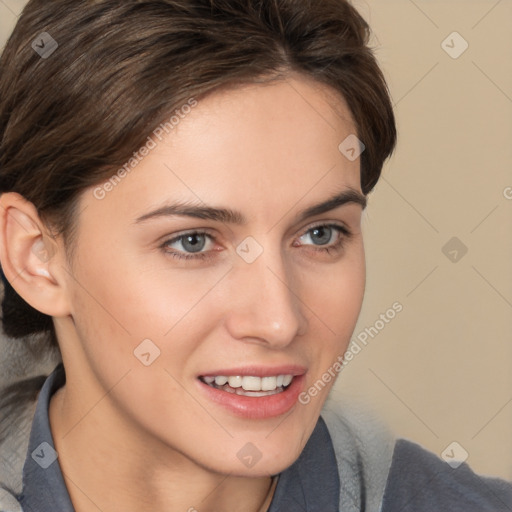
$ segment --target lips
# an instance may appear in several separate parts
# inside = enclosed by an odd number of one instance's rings
[[[198,377],[202,392],[213,402],[220,405],[239,416],[254,419],[260,419],[278,416],[287,412],[294,406],[303,387],[305,368],[294,366],[284,366],[275,368],[263,367],[242,368],[216,371]]]
[[[236,393],[240,395],[261,397],[282,392],[285,388],[289,386],[293,379],[293,375],[289,374],[284,375],[283,374],[275,376],[267,376],[263,377],[255,376],[240,376],[242,375],[230,376],[221,375],[216,377],[210,376],[202,377],[203,382],[212,387],[231,393]]]

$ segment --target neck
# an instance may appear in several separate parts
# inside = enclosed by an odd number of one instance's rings
[[[120,510],[131,512],[149,509],[155,512],[258,512],[267,510],[273,490],[270,477],[252,478],[223,475],[198,465],[181,453],[152,439],[150,435],[128,426],[130,421],[117,414],[108,398],[90,400],[75,392],[67,384],[53,395],[50,404],[49,417],[56,450],[59,454],[59,462],[68,491],[76,512],[90,511],[94,507],[105,512]]]

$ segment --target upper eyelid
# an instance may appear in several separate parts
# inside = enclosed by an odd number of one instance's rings
[[[175,234],[170,237],[166,236],[162,237],[163,243],[167,244],[173,242],[178,241],[183,238],[187,236],[196,234],[201,235],[205,235],[209,237],[213,240],[216,240],[216,237],[207,229],[193,229],[191,230],[184,231],[178,234]]]
[[[349,232],[351,231],[349,227],[344,223],[339,221],[335,222],[333,221],[329,222],[323,221],[318,221],[317,223],[313,222],[313,223],[308,225],[307,227],[303,228],[302,232],[305,233],[309,231],[318,227],[332,227],[337,228]]]

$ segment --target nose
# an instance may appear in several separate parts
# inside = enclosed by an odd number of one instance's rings
[[[240,260],[230,273],[230,298],[227,302],[225,321],[226,327],[232,337],[239,340],[264,344],[277,349],[286,347],[298,336],[303,335],[307,329],[307,319],[304,313],[305,306],[300,297],[299,283],[293,277],[292,269],[287,268],[280,255],[272,256],[266,252],[250,265]]]

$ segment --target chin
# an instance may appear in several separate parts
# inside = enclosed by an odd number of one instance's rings
[[[226,465],[219,461],[219,465],[215,465],[215,467],[209,466],[208,469],[217,473],[243,478],[253,478],[266,477],[276,475],[282,472],[292,465],[300,456],[300,452],[292,454],[278,454],[277,456],[270,454],[266,457],[262,456],[252,467],[246,466],[242,463],[238,463]]]
[[[299,457],[310,436],[311,432],[303,426],[299,427],[292,422],[285,421],[274,430],[268,429],[258,435],[241,434],[234,443],[230,443],[230,447],[227,451],[227,458],[234,462],[224,468],[229,473],[244,477],[260,477],[278,474],[292,465]],[[219,465],[225,465],[226,458],[224,458],[224,464]]]

